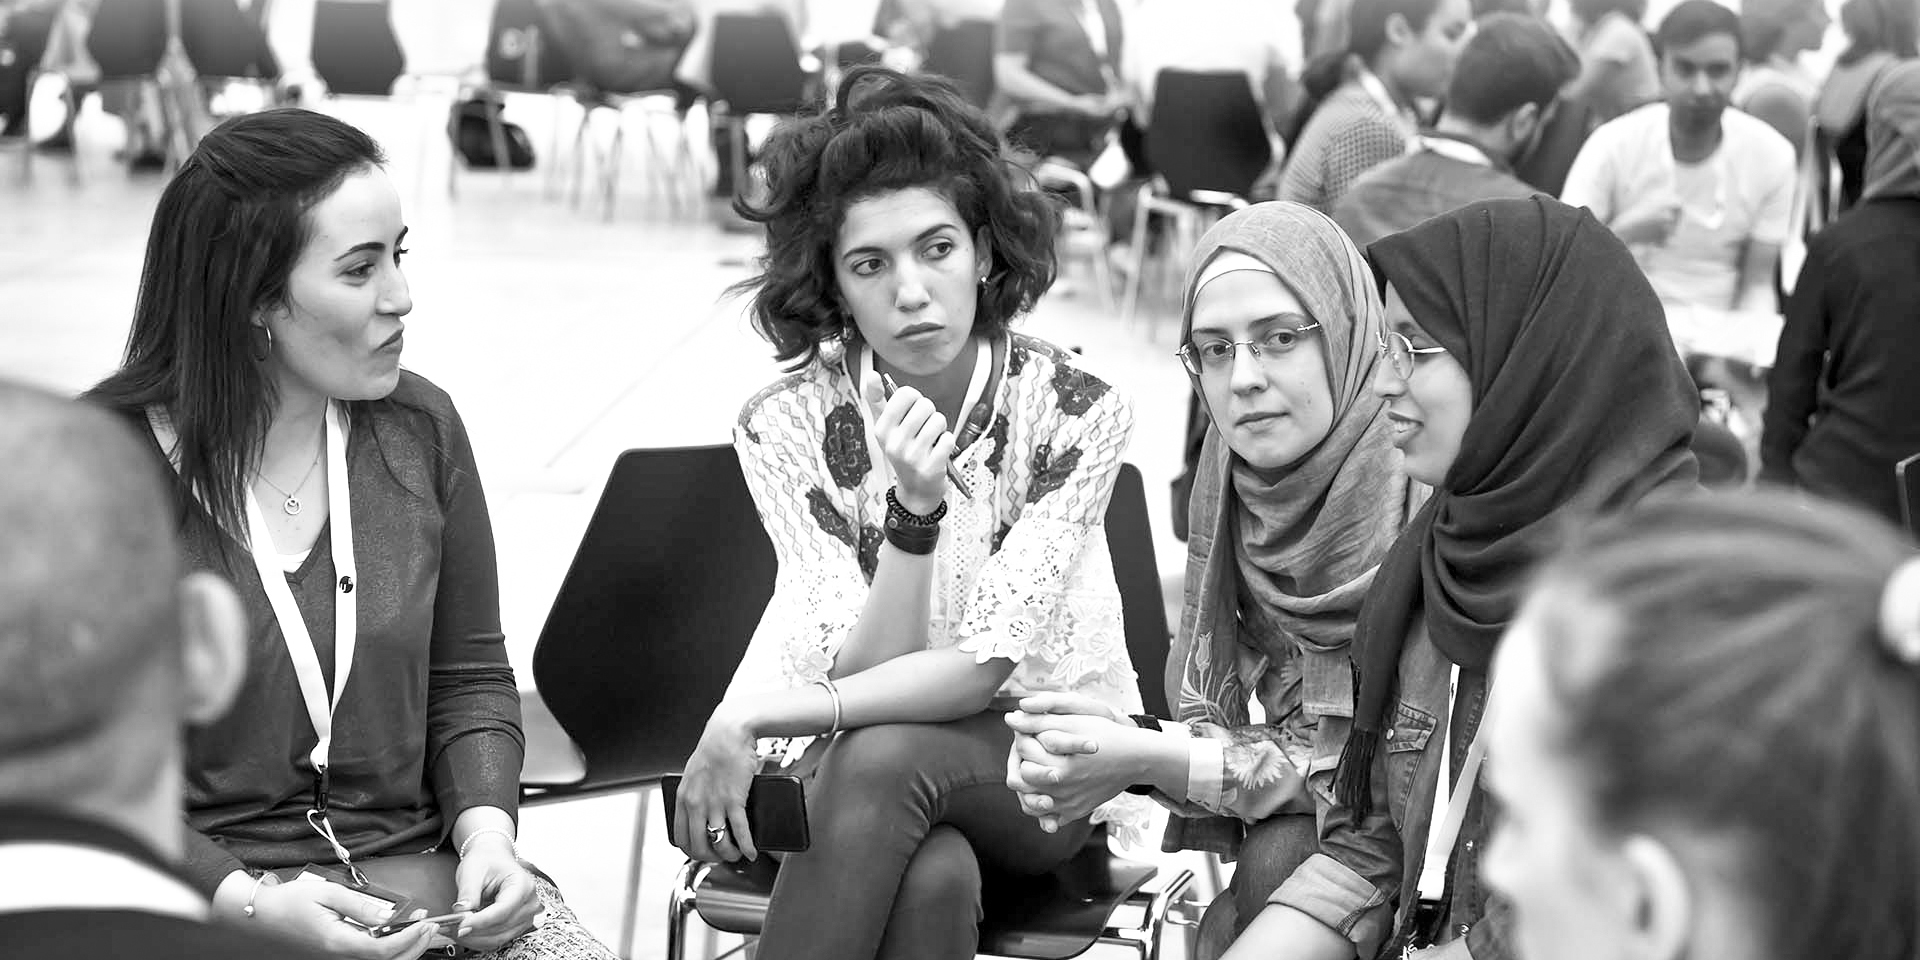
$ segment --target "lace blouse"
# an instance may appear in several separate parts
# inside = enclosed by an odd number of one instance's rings
[[[1136,677],[1126,646],[1119,597],[1104,529],[1104,516],[1132,425],[1132,407],[1113,387],[1079,367],[1072,355],[1044,341],[1014,333],[1006,351],[989,429],[952,461],[975,494],[969,500],[950,493],[935,565],[928,647],[956,647],[982,662],[999,657],[1017,664],[995,697],[995,707],[1009,710],[1020,696],[1042,691],[1077,691],[1132,714],[1141,710]],[[779,560],[775,591],[729,689],[728,698],[824,680],[861,614],[878,559],[891,472],[872,432],[871,413],[836,351],[767,387],[743,406],[734,439],[747,482]],[[1144,826],[1145,808],[1125,795],[1093,816],[1127,834]],[[763,753],[793,763],[815,738],[763,741]]]

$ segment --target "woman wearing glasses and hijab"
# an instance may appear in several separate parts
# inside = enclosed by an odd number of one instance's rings
[[[1205,915],[1200,956],[1216,957],[1318,845],[1307,777],[1330,777],[1338,748],[1316,755],[1314,731],[1322,715],[1350,715],[1353,693],[1348,651],[1360,605],[1379,563],[1408,514],[1407,485],[1398,468],[1384,408],[1369,391],[1379,366],[1383,313],[1366,260],[1331,219],[1304,205],[1272,201],[1231,214],[1202,237],[1187,284],[1180,358],[1209,417],[1190,513],[1188,588],[1165,682],[1177,721],[1119,716],[1084,697],[1053,693],[1029,697],[1008,720],[1019,732],[1008,779],[1030,814],[1061,824],[1130,787],[1153,797],[1178,815],[1169,823],[1168,847],[1206,851],[1238,863],[1232,882]],[[1252,703],[1258,703],[1265,722],[1251,721]],[[1098,752],[1077,752],[1091,740]]]

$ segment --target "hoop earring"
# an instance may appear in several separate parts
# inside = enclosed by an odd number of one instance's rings
[[[265,362],[270,358],[273,348],[273,336],[270,329],[263,323],[253,325],[253,330],[250,334],[250,351],[254,359],[259,362]]]

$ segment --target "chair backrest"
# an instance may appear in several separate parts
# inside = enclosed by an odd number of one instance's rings
[[[497,0],[494,7],[485,61],[488,76],[497,89],[542,92],[569,81],[574,77],[574,66],[562,47],[556,41],[537,0]]]
[[[89,54],[99,66],[103,78],[141,77],[155,74],[166,51],[169,31],[165,5],[147,0],[102,0],[90,25],[86,43]]]
[[[349,96],[386,96],[405,69],[405,59],[393,27],[388,3],[384,0],[317,0],[311,54],[315,70],[332,93]]]
[[[929,43],[923,70],[951,78],[973,105],[986,110],[995,91],[994,60],[996,27],[992,21],[967,19],[937,29]]]
[[[1121,599],[1129,655],[1137,674],[1144,710],[1152,716],[1170,717],[1162,676],[1171,643],[1143,481],[1139,469],[1130,463],[1121,466],[1104,521]]]
[[[280,71],[277,60],[269,47],[260,22],[239,7],[236,0],[180,0],[180,31],[183,48],[196,73],[202,77],[277,79]],[[376,0],[384,15],[385,0]]]
[[[1264,122],[1246,73],[1237,72],[1194,72],[1166,69],[1157,74],[1146,147],[1149,163],[1166,180],[1173,197],[1183,199],[1196,191],[1214,191],[1246,196],[1273,157]]]
[[[591,791],[597,783],[648,780],[679,771],[697,744],[711,709],[719,702],[771,595],[777,563],[731,446],[713,446],[627,451],[618,458],[540,635],[533,657],[534,680],[554,715],[585,756],[589,776],[577,788]]]
[[[805,96],[806,75],[798,63],[796,42],[787,20],[777,13],[725,13],[714,16],[713,27],[710,80],[718,99],[724,101],[732,115],[759,113],[791,113],[799,109]]]
[[[1895,470],[1902,521],[1910,536],[1920,541],[1920,454],[1915,454],[1897,462]]]

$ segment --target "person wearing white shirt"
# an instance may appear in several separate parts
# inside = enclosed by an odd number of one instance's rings
[[[1665,102],[1644,106],[1596,129],[1571,168],[1561,199],[1572,205],[1587,207],[1632,249],[1665,305],[1718,310],[1774,310],[1773,272],[1788,231],[1795,171],[1795,148],[1765,122],[1728,106],[1739,77],[1742,51],[1739,16],[1711,0],[1685,0],[1665,18],[1656,36]]]

